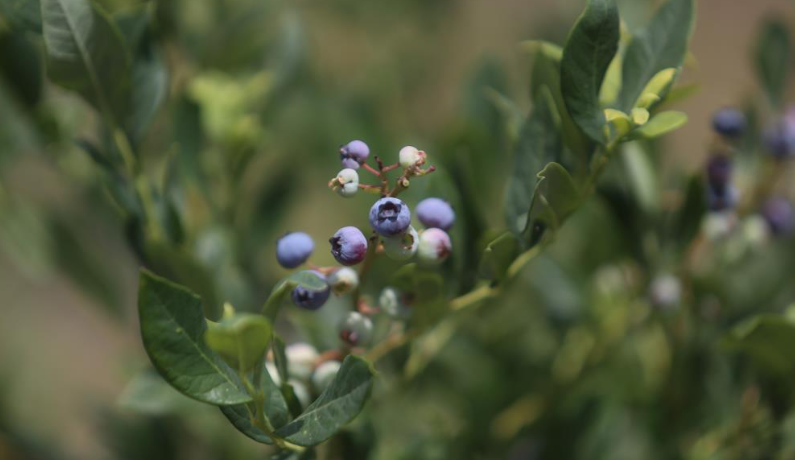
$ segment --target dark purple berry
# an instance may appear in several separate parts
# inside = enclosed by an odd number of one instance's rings
[[[294,288],[291,294],[292,301],[297,306],[309,310],[317,310],[325,304],[330,295],[330,288],[327,283],[324,283],[324,288],[317,290],[312,290],[300,285]],[[312,270],[313,273],[325,281],[327,279],[320,272]]]
[[[767,129],[764,134],[764,140],[769,153],[774,157],[778,159],[785,159],[795,155],[795,126],[790,122],[786,120],[781,120]]]
[[[721,154],[713,154],[708,161],[706,169],[707,180],[710,187],[717,192],[724,192],[730,183],[733,169],[732,162],[728,156]]]
[[[710,187],[707,187],[707,206],[710,211],[715,211],[717,212],[732,209],[736,206],[739,199],[739,193],[735,186],[730,184],[722,190],[716,190]]]
[[[357,227],[348,226],[340,229],[330,238],[331,252],[334,257],[340,264],[348,266],[355,265],[363,261],[366,255],[368,244],[367,239],[361,231]]]

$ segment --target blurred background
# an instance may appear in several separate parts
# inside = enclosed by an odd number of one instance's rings
[[[366,140],[376,154],[393,160],[402,145],[417,145],[442,164],[441,175],[455,175],[456,162],[466,163],[463,174],[477,185],[461,202],[479,207],[486,227],[502,226],[500,203],[510,154],[503,130],[482,91],[483,86],[497,88],[526,113],[531,55],[519,42],[539,38],[561,43],[583,6],[583,0],[406,0],[397,2],[241,0],[161,1],[153,14],[161,61],[169,71],[165,101],[136,147],[155,177],[168,177],[172,170],[191,186],[177,197],[179,207],[190,209],[188,225],[200,229],[187,239],[218,284],[218,295],[244,308],[256,308],[275,281],[287,273],[276,265],[272,245],[284,231],[307,230],[320,244],[341,225],[365,226],[366,197],[343,202],[325,186],[338,169],[337,147],[355,137]],[[177,411],[124,406],[133,376],[148,365],[139,337],[135,306],[139,259],[129,243],[129,223],[122,220],[103,188],[106,180],[75,138],[97,143],[95,112],[72,93],[40,81],[41,41],[16,31],[0,10],[0,244],[0,459],[211,458],[261,458],[261,448],[234,431],[216,411],[188,402]],[[374,402],[372,430],[392,433],[371,458],[464,458],[450,445],[464,438],[501,445],[492,458],[532,458],[539,440],[521,434],[536,413],[543,413],[541,399],[524,392],[537,384],[533,377],[565,343],[590,340],[586,334],[557,340],[554,331],[581,308],[595,277],[632,285],[617,296],[632,294],[633,265],[595,270],[625,254],[615,234],[617,224],[593,205],[574,220],[548,256],[527,269],[526,282],[487,316],[487,322],[460,325],[471,339],[453,342],[441,364],[391,400]],[[665,138],[657,150],[663,180],[700,169],[712,141],[710,118],[715,108],[741,103],[758,92],[750,58],[761,21],[769,17],[790,21],[794,4],[785,0],[701,0],[685,80],[700,84],[697,94],[676,106],[690,116],[688,125]],[[564,425],[565,416],[548,422],[550,432],[582,429],[577,458],[679,458],[650,453],[656,444],[636,423],[631,407],[653,407],[659,369],[668,369],[670,357],[656,353],[663,330],[649,329],[626,349],[648,348],[657,358],[640,363],[651,383],[621,390],[638,392],[633,401],[601,411],[584,426]],[[728,413],[750,395],[721,386],[720,372],[731,372],[719,364],[708,391]],[[624,0],[619,5],[630,30],[646,22],[658,1]],[[140,1],[102,0],[108,10],[118,16],[141,5]],[[721,436],[698,441],[695,429],[687,449],[707,451]],[[514,381],[510,389],[492,386],[488,376]],[[590,257],[579,270],[566,272],[566,261],[580,260]],[[444,386],[454,380],[461,390],[445,397]],[[332,263],[331,255],[318,249],[316,263]],[[529,298],[548,309],[523,309]],[[558,365],[563,383],[572,366]],[[161,158],[173,158],[174,166],[162,166]],[[213,215],[225,216],[223,225],[213,221]],[[201,152],[201,164],[189,159]]]

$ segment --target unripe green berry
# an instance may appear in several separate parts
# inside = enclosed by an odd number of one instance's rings
[[[399,153],[399,161],[400,165],[404,168],[409,168],[424,163],[425,159],[425,153],[412,146],[406,146],[401,149]]]
[[[347,168],[340,171],[336,177],[332,182],[334,188],[337,192],[340,195],[347,198],[352,197],[359,191],[359,176],[356,170],[349,168]]]
[[[389,316],[395,318],[404,318],[409,312],[408,308],[402,300],[399,291],[391,287],[386,287],[381,292],[378,301],[378,305],[381,310]]]
[[[332,272],[328,277],[328,281],[333,293],[337,295],[343,295],[357,288],[359,283],[359,278],[357,273],[354,269],[347,267],[342,267]]]
[[[385,254],[390,258],[397,261],[405,261],[411,259],[417,251],[419,244],[419,236],[416,230],[411,225],[404,233],[393,237],[385,237],[383,240]]]
[[[339,327],[339,334],[341,339],[351,346],[363,345],[369,342],[372,337],[373,327],[372,321],[366,316],[358,312],[349,312]]]

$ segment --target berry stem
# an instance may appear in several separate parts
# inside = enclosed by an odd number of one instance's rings
[[[381,194],[381,187],[372,185],[364,184],[359,184],[359,189],[360,189],[368,193],[379,194]]]
[[[366,163],[362,163],[362,165],[361,165],[364,169],[378,177],[380,177],[381,173],[377,170],[372,167],[368,164]]]

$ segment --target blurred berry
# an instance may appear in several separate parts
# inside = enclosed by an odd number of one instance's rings
[[[681,281],[675,276],[670,274],[666,274],[655,277],[650,286],[650,297],[653,305],[658,308],[663,309],[669,309],[678,306],[681,299]]]
[[[729,157],[723,154],[713,154],[708,161],[706,168],[707,181],[710,187],[717,192],[725,191],[731,181],[731,179],[733,168],[732,162]]]
[[[367,344],[371,340],[373,329],[373,324],[370,318],[358,312],[349,312],[339,326],[339,335],[341,339],[349,345],[356,346]]]
[[[322,393],[332,382],[341,368],[341,363],[338,361],[333,360],[329,361],[326,361],[320,364],[314,371],[311,378],[312,385],[317,394]]]
[[[409,228],[402,234],[392,237],[385,237],[383,240],[385,254],[390,258],[397,261],[405,261],[410,259],[417,251],[419,243],[419,237],[417,232],[413,227],[409,226]]]
[[[762,215],[767,223],[772,234],[777,235],[789,235],[795,228],[795,211],[791,202],[783,197],[772,197],[763,204]]]
[[[319,356],[318,352],[315,347],[307,343],[299,342],[288,345],[285,349],[285,353],[288,363],[288,373],[290,378],[305,380],[309,378],[315,363]]]
[[[791,157],[795,154],[795,126],[790,122],[786,120],[781,120],[768,128],[764,134],[764,140],[770,154],[777,159],[785,159]]]
[[[369,220],[371,225],[376,232],[383,236],[394,236],[405,232],[411,223],[411,216],[409,207],[402,201],[396,198],[390,197],[385,197],[377,201],[371,208],[369,214]]]
[[[367,161],[370,153],[369,147],[362,141],[358,140],[354,140],[340,148],[340,156],[342,164],[344,168],[358,169],[361,165]]]
[[[324,288],[317,290],[310,289],[300,285],[293,289],[291,296],[294,304],[299,307],[310,310],[317,310],[325,304],[330,295],[330,288],[327,283],[324,283]],[[312,270],[311,272],[315,274],[325,282],[326,278],[320,272]]]
[[[282,267],[290,269],[295,268],[304,263],[310,256],[314,249],[314,244],[312,239],[308,234],[301,232],[295,232],[287,234],[278,240],[276,253],[278,262]]]
[[[359,229],[351,226],[347,226],[340,229],[330,238],[331,252],[335,259],[341,264],[347,266],[355,265],[359,263],[365,258],[368,246],[367,239]]]
[[[335,188],[338,194],[346,198],[355,196],[359,189],[359,175],[355,169],[347,168],[340,171],[334,180]]]
[[[386,287],[381,292],[379,296],[378,303],[379,308],[390,317],[397,318],[401,318],[407,316],[410,311],[406,303],[402,300],[402,296],[397,289],[390,287]]]
[[[332,272],[328,278],[329,283],[334,294],[338,295],[342,295],[355,289],[358,287],[359,279],[357,272],[349,267],[342,267]]]
[[[707,186],[707,206],[709,210],[714,212],[730,210],[735,208],[739,200],[739,191],[732,185],[730,184],[722,190],[717,190]]]
[[[400,165],[404,168],[408,168],[416,165],[424,163],[425,157],[425,153],[412,146],[406,146],[401,149],[399,153],[399,161]]]
[[[420,235],[420,241],[418,251],[419,257],[421,261],[431,264],[438,264],[442,262],[451,254],[452,248],[451,241],[448,234],[443,230],[435,228],[431,228],[423,231]]]
[[[719,134],[726,137],[733,138],[741,136],[745,130],[747,125],[745,114],[740,110],[733,108],[724,108],[715,113],[712,120],[714,130]]]
[[[426,198],[418,204],[415,211],[418,218],[422,224],[429,228],[438,228],[447,231],[451,228],[455,220],[455,213],[449,203],[439,198]]]

